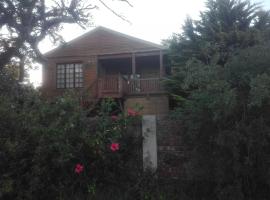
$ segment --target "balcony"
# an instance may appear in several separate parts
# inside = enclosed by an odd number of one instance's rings
[[[98,98],[103,98],[107,97],[116,98],[121,98],[125,96],[137,95],[141,95],[156,94],[165,93],[165,91],[162,86],[160,78],[149,78],[131,79],[125,80],[123,77],[110,75],[111,76],[104,76],[103,78],[99,78],[97,86],[98,90]]]

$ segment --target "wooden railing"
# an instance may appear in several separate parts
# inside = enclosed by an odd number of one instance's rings
[[[133,95],[146,94],[150,94],[164,92],[164,90],[161,83],[161,79],[159,78],[155,78],[133,79],[125,80],[120,76],[104,76],[106,77],[99,78],[98,81],[98,94],[99,98],[107,97],[118,98],[122,97],[125,95]]]
[[[98,81],[98,91],[99,95],[98,95],[100,98],[105,97],[110,97],[117,98],[122,97],[123,93],[123,81],[121,77],[122,76],[106,76],[102,78],[99,78]]]
[[[118,78],[119,80],[118,76],[107,76],[103,78],[100,78],[99,81],[99,88],[104,92],[117,92],[119,88],[118,87]]]
[[[133,79],[128,81],[127,84],[127,94],[140,94],[157,93],[162,92],[164,91],[161,84],[161,79],[159,78],[146,78],[142,79]]]

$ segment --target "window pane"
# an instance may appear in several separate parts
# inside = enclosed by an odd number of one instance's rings
[[[58,64],[57,67],[58,70],[60,70],[64,69],[64,65],[60,64]]]
[[[80,73],[76,73],[75,76],[77,78],[81,77],[83,75]]]
[[[82,72],[82,64],[75,64],[75,72]]]

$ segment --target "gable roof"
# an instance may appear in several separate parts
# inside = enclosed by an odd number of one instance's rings
[[[164,50],[165,48],[163,46],[137,38],[115,31],[101,26],[96,28],[54,49],[44,54],[44,56],[48,58],[53,57],[79,56],[99,55],[114,54],[126,53],[137,52],[151,51]]]

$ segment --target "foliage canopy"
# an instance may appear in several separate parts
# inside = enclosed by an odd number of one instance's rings
[[[174,117],[182,118],[184,130],[184,142],[187,148],[188,161],[185,165],[186,169],[186,177],[189,182],[193,192],[188,194],[194,199],[268,199],[270,186],[269,182],[270,156],[270,122],[269,113],[270,97],[269,89],[270,77],[269,52],[270,48],[269,37],[270,33],[269,28],[270,22],[269,11],[264,11],[256,5],[252,4],[248,1],[224,0],[208,0],[206,4],[207,10],[202,12],[199,20],[187,19],[182,34],[176,35],[169,41],[172,63],[174,67],[173,74],[166,83],[168,88],[179,103],[174,112]]]

